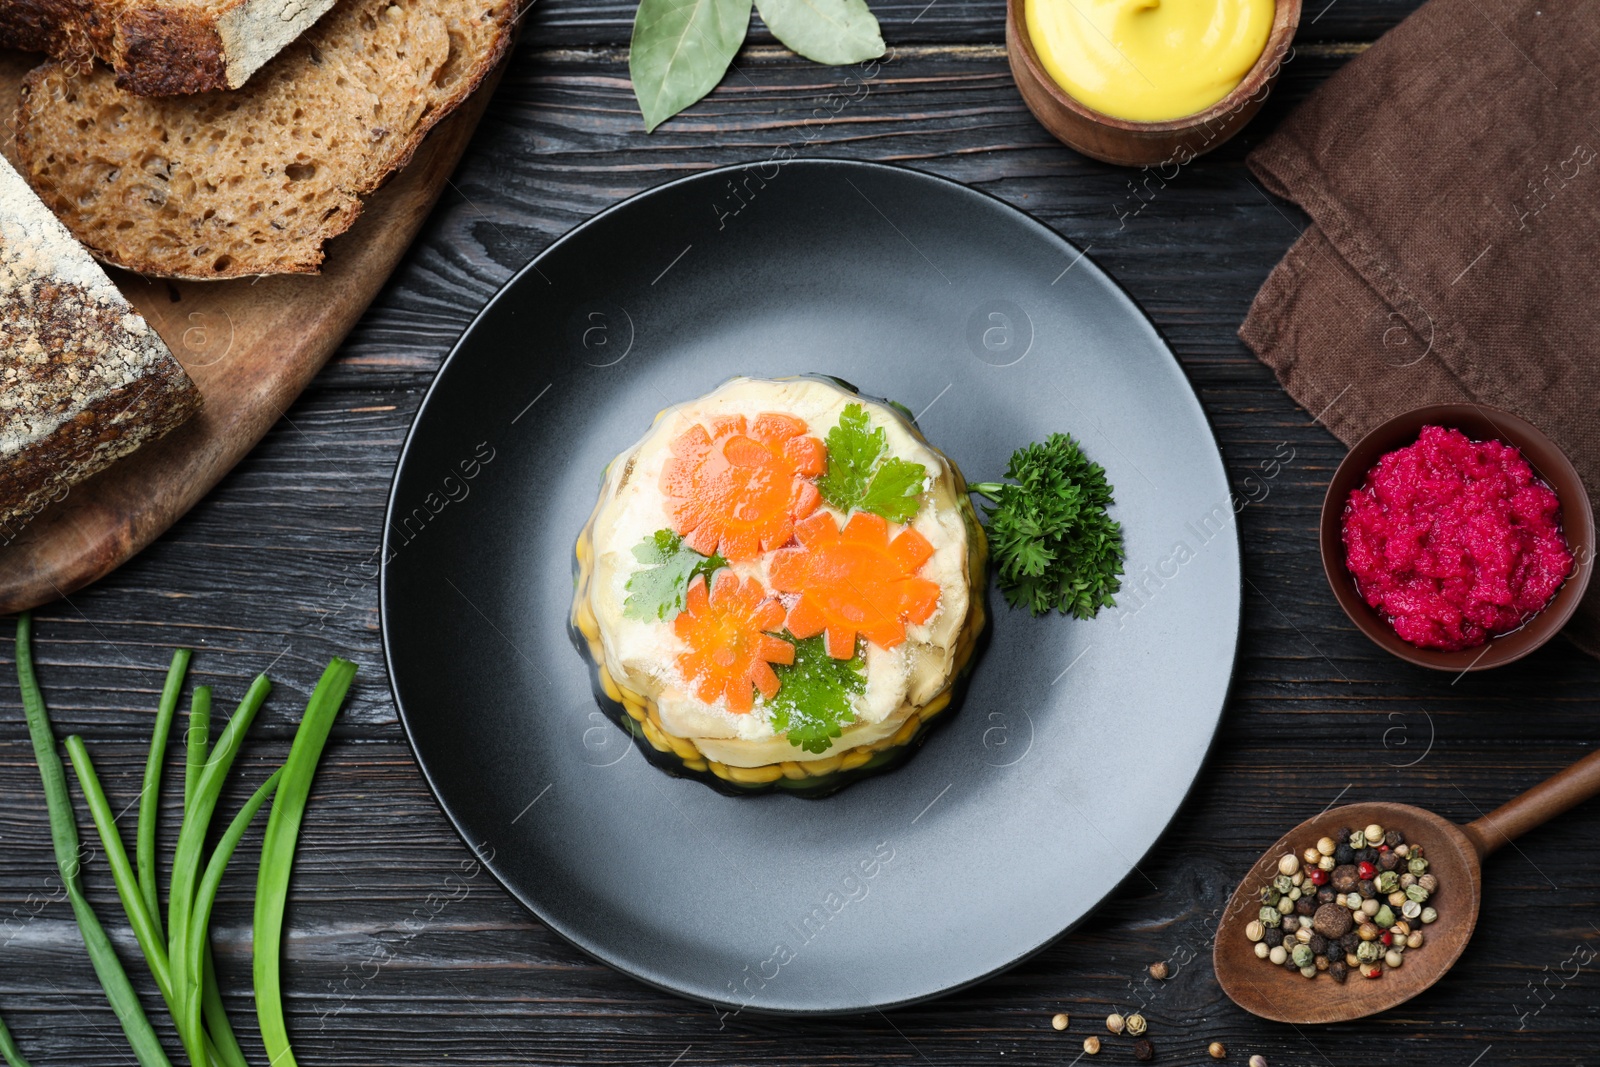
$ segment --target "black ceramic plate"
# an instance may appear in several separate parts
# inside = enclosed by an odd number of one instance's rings
[[[605,962],[656,986],[733,1009],[797,1013],[858,1011],[912,1002],[958,988],[1013,965],[1076,924],[1129,873],[1173,817],[1201,766],[1219,719],[1234,662],[1240,607],[1239,547],[1224,466],[1198,401],[1158,333],[1116,285],[1057,234],[1003,203],[957,184],[905,169],[833,160],[707,172],[654,189],[603,213],[557,242],[503,287],[462,337],[424,401],[400,460],[387,519],[382,591],[384,637],[395,698],[421,767],[447,814],[509,890],[553,929]],[[734,799],[652,768],[592,701],[587,666],[566,637],[574,541],[596,498],[604,464],[642,435],[660,408],[705,393],[733,374],[776,375],[830,373],[909,407],[928,436],[974,480],[999,478],[1013,449],[1056,431],[1070,431],[1109,472],[1127,537],[1128,579],[1118,607],[1089,622],[1012,612],[993,590],[994,627],[963,706],[904,767],[817,801],[781,795]]]

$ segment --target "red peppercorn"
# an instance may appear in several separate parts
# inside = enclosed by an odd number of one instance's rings
[[[1390,851],[1388,844],[1382,844],[1378,846],[1378,852],[1386,852]]]
[[[1392,931],[1386,931],[1381,934],[1380,939],[1381,943],[1386,946],[1392,945],[1393,941],[1393,935]]]
[[[1328,879],[1328,872],[1318,868],[1314,868],[1310,873],[1310,879],[1314,885],[1321,886],[1327,883]]]
[[[1374,964],[1364,972],[1365,977],[1372,979],[1382,978],[1382,968]]]
[[[1377,869],[1373,864],[1363,861],[1357,864],[1359,877],[1364,880],[1370,880],[1375,878],[1377,874]]]

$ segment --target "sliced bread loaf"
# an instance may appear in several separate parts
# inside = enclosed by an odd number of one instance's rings
[[[44,206],[12,167],[0,158],[0,544],[8,543],[29,519],[75,484],[183,422],[200,407],[199,393],[158,335],[122,296],[103,271]]]
[[[333,6],[334,0],[0,0],[0,46],[44,52],[79,64],[95,56],[114,68],[117,86],[139,95],[182,94],[237,87]]]
[[[510,45],[518,0],[343,0],[240,90],[169,98],[138,97],[119,90],[106,70],[49,62],[27,76],[18,110],[17,151],[31,185],[79,238],[105,261],[145,273],[199,279],[278,273],[316,273],[323,259],[322,243],[349,228],[361,211],[361,201],[408,161],[430,128],[452,111],[491,72]]]

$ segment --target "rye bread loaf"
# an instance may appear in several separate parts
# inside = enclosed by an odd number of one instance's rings
[[[18,109],[17,152],[29,182],[75,235],[105,261],[144,273],[195,279],[217,279],[273,273],[317,273],[325,241],[349,228],[361,211],[361,201],[408,161],[428,131],[463,101],[492,71],[510,45],[518,0],[340,0],[336,7],[239,90],[168,98],[139,97],[120,90],[104,68],[77,69],[52,61],[27,75]]]
[[[157,334],[123,297],[103,271],[36,197],[9,163],[0,158],[0,544],[8,543],[30,518],[78,482],[182,423],[201,406],[198,391]]]
[[[114,68],[117,86],[139,95],[169,95],[238,87],[332,6],[335,0],[0,0],[0,46],[42,52],[80,65],[96,57]]]

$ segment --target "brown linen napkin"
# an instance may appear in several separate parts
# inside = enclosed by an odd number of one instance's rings
[[[1261,288],[1239,333],[1294,398],[1348,444],[1394,413],[1425,404],[1475,401],[1516,412],[1548,433],[1574,461],[1593,500],[1600,500],[1600,10],[1596,0],[1431,0],[1321,86],[1247,161],[1269,191],[1300,205],[1313,220]],[[1565,632],[1583,650],[1600,657],[1600,583],[1594,583]]]

